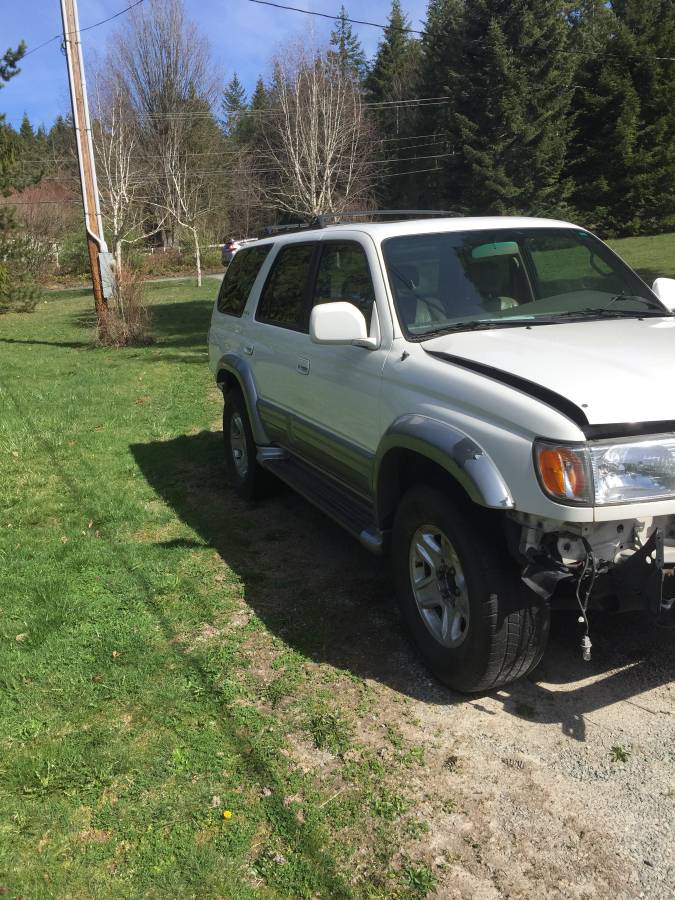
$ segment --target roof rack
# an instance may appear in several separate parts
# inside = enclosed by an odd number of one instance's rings
[[[344,219],[359,218],[393,218],[391,219],[445,217],[450,216],[454,217],[459,215],[455,212],[446,210],[393,209],[391,210],[362,210],[353,211],[349,210],[338,213],[329,213],[316,217],[320,227],[324,227],[329,224],[341,224]]]
[[[260,230],[260,238],[269,237],[279,233],[293,233],[308,230],[324,228],[331,225],[348,224],[350,219],[374,219],[381,218],[394,219],[448,217],[455,217],[459,214],[454,211],[440,210],[358,210],[356,211],[345,211],[338,213],[326,213],[302,223],[282,225],[269,225]]]

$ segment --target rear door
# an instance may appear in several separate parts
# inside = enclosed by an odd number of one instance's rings
[[[306,401],[306,378],[308,370],[308,357],[309,288],[314,270],[318,241],[296,241],[282,244],[274,260],[261,292],[254,319],[248,326],[249,339],[244,348],[244,353],[250,356],[258,390],[260,415],[271,440],[292,449],[292,420]]]
[[[247,319],[244,312],[249,297],[261,270],[272,248],[271,243],[247,248],[240,251],[229,266],[221,284],[212,317],[209,335],[209,352],[211,369],[215,371],[218,362],[224,354],[230,351],[241,352],[242,346],[246,343]]]

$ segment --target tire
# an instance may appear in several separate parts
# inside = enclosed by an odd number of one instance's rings
[[[392,544],[394,576],[401,613],[415,644],[432,672],[446,685],[461,692],[481,692],[499,687],[526,675],[538,664],[546,647],[550,624],[550,607],[523,584],[509,563],[502,537],[490,527],[482,527],[474,513],[459,505],[446,493],[419,484],[409,490],[399,505],[394,522]]]
[[[227,481],[236,493],[244,499],[251,500],[260,498],[269,492],[271,485],[271,475],[260,466],[256,459],[257,448],[254,440],[244,399],[240,391],[235,389],[227,392],[224,399],[223,422],[224,458]]]

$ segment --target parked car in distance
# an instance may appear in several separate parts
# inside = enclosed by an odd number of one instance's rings
[[[472,692],[496,688],[531,672],[545,652],[552,606],[576,608],[582,652],[590,659],[589,610],[640,610],[666,625],[675,623],[675,280],[659,277],[651,288],[596,236],[572,223],[538,218],[493,217],[489,218],[439,218],[318,226],[261,239],[238,251],[223,280],[214,308],[208,340],[210,368],[224,395],[224,461],[229,482],[242,498],[261,497],[276,475],[343,526],[373,553],[389,553],[400,610],[413,640],[435,676],[454,689]]]
[[[222,262],[225,269],[229,266],[237,252],[244,246],[255,241],[255,238],[246,238],[238,239],[226,238],[222,247]]]

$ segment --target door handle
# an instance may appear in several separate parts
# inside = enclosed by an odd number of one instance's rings
[[[304,375],[308,375],[310,371],[310,360],[302,357],[298,359],[297,366],[297,372]]]
[[[254,346],[250,344],[251,345],[244,345],[243,350],[244,354],[249,355],[247,356],[252,356],[254,352]]]

